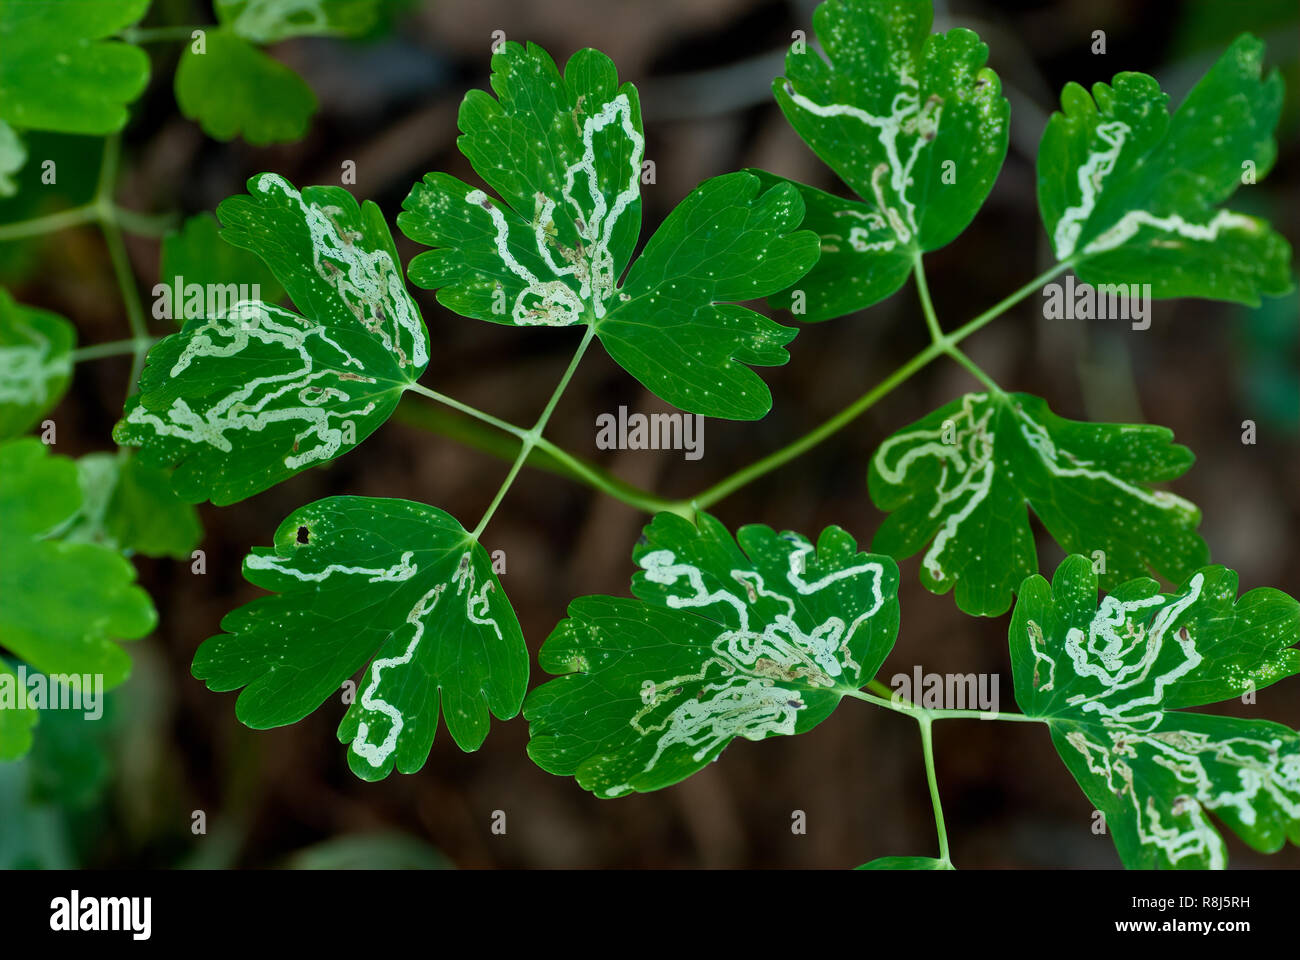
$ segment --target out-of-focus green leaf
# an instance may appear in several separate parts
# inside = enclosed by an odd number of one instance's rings
[[[149,76],[149,59],[140,48],[107,38],[142,18],[150,0],[0,0],[0,119],[18,128],[104,135],[119,131],[127,123],[127,105],[143,92]]]
[[[295,141],[305,136],[317,107],[316,97],[304,80],[294,71],[234,34],[219,29],[207,32],[205,52],[196,54],[192,46],[185,49],[175,75],[175,95],[183,115],[199,123],[206,134],[218,140],[230,140],[238,136],[255,146]]]
[[[71,351],[75,345],[76,331],[68,321],[54,313],[17,303],[6,290],[0,287],[0,440],[21,435],[58,403],[66,390],[72,375]]]

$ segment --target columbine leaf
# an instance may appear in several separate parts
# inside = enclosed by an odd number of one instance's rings
[[[1097,603],[1097,579],[1087,558],[1072,555],[1059,566],[1051,584],[1037,574],[1024,581],[1012,620],[1010,642],[1017,702],[1025,714],[1046,720],[1058,752],[1091,802],[1102,811],[1123,863],[1129,867],[1224,867],[1227,847],[1207,815],[1212,812],[1257,851],[1274,852],[1286,842],[1300,843],[1300,737],[1288,727],[1262,720],[1186,713],[1173,709],[1225,700],[1300,672],[1300,653],[1291,646],[1300,634],[1300,604],[1280,591],[1262,587],[1237,598],[1237,574],[1222,567],[1206,567],[1193,574],[1175,594],[1161,594],[1157,582],[1144,578],[1123,583]]]
[[[305,136],[318,105],[314,92],[296,72],[228,31],[218,29],[207,32],[205,52],[197,53],[189,46],[183,54],[175,75],[175,97],[183,115],[199,123],[206,135],[224,141],[239,137],[256,146],[295,141]]]
[[[51,312],[19,304],[4,289],[0,287],[0,439],[16,436],[24,432],[57,404],[66,390],[72,374],[71,352],[75,344],[75,328],[63,318]]]
[[[301,193],[277,174],[263,174],[249,180],[250,196],[231,197],[218,206],[226,241],[256,253],[267,265],[304,315],[258,302],[241,302],[213,316],[188,319],[181,333],[165,338],[151,350],[139,393],[131,399],[113,434],[119,444],[140,446],[143,462],[158,467],[176,466],[172,486],[184,500],[229,504],[258,492],[300,471],[349,451],[386,420],[408,385],[418,380],[428,361],[428,337],[417,307],[405,289],[392,238],[376,204],[361,204],[339,187],[308,187]]]
[[[366,32],[377,19],[379,0],[213,0],[218,22],[229,27],[238,35],[258,43],[274,43],[294,36],[315,35],[355,36]]]
[[[658,514],[632,555],[641,569],[633,579],[634,599],[594,596],[577,599],[539,652],[542,669],[562,676],[531,691],[523,711],[530,724],[529,756],[550,773],[576,776],[579,785],[605,798],[655,790],[681,781],[717,758],[734,737],[760,740],[772,735],[805,733],[830,715],[842,697],[869,682],[890,650],[898,631],[897,566],[887,557],[858,553],[854,540],[837,526],[823,530],[816,547],[801,536],[756,525],[741,528],[735,541],[717,520],[701,512],[698,527],[673,514]]]
[[[21,678],[7,662],[0,658],[0,761],[12,761],[27,754],[33,745],[33,730],[38,720],[38,711],[30,707],[25,699],[20,704],[15,698],[13,703],[7,701],[19,687]],[[6,694],[6,689],[12,693]]]
[[[423,767],[433,740],[440,709],[453,739],[463,751],[477,750],[488,733],[489,713],[505,720],[517,715],[528,683],[528,655],[517,620],[484,550],[451,516],[436,508],[408,501],[335,496],[303,507],[288,517],[276,532],[274,548],[256,548],[244,561],[244,576],[255,585],[277,592],[233,611],[221,621],[225,633],[207,640],[196,653],[192,672],[216,692],[244,688],[236,704],[236,716],[250,727],[262,729],[294,723],[316,709],[364,666],[353,701],[338,730],[340,742],[349,743],[348,762],[358,777],[378,781],[394,769],[410,774]]]
[[[1276,159],[1275,130],[1283,97],[1283,83],[1276,69],[1261,80],[1263,43],[1248,35],[1240,36],[1170,115],[1166,95],[1152,77],[1139,73],[1117,73],[1112,85],[1094,84],[1091,97],[1079,84],[1067,84],[1061,95],[1062,111],[1052,114],[1039,149],[1038,192],[1041,215],[1059,260],[1074,258],[1079,279],[1092,284],[1149,283],[1154,297],[1199,296],[1258,305],[1261,294],[1284,294],[1290,287],[1290,245],[1263,220],[1217,207],[1238,189],[1248,166],[1261,178]]]
[[[23,167],[27,157],[27,150],[22,140],[10,125],[0,119],[0,198],[9,197],[16,193],[18,188],[12,176]]]
[[[746,366],[779,366],[789,359],[784,347],[797,332],[731,301],[755,299],[789,285],[803,275],[817,258],[817,239],[807,231],[790,234],[803,217],[803,205],[794,189],[778,187],[761,194],[759,180],[740,172],[713,178],[696,189],[669,215],[631,268],[619,294],[620,304],[595,325],[597,334],[613,359],[659,397],[687,411],[726,419],[747,420],[762,418],[771,408],[771,393],[760,377]]]
[[[142,18],[150,0],[44,0],[0,0],[0,102],[0,118],[18,128],[101,135],[118,132],[127,120],[126,106],[143,92],[150,72],[147,55],[135,46],[105,39]]]
[[[1026,394],[967,394],[889,437],[874,454],[869,473],[870,495],[879,508],[891,514],[876,533],[872,548],[900,559],[916,553],[929,543],[921,564],[921,580],[928,589],[939,594],[955,588],[957,606],[970,614],[997,615],[1007,611],[1020,580],[1037,570],[1036,552],[1025,506],[1029,506],[1064,550],[1096,557],[1106,586],[1153,570],[1175,580],[1186,576],[1208,557],[1205,543],[1195,532],[1201,513],[1192,503],[1167,492],[1151,490],[1148,485],[1174,479],[1186,471],[1195,459],[1187,448],[1171,443],[1172,432],[1160,426],[1085,423],[1057,417],[1042,399]]]
[[[734,419],[758,419],[771,408],[768,388],[748,366],[782,364],[789,358],[783,346],[795,333],[734,302],[762,297],[796,281],[817,258],[815,236],[795,231],[804,211],[794,187],[783,185],[760,195],[758,179],[741,172],[704,182],[669,215],[620,285],[640,232],[643,141],[638,97],[632,84],[619,85],[613,63],[597,50],[578,51],[562,74],[542,48],[508,43],[493,58],[493,87],[499,98],[471,90],[460,107],[460,148],[501,200],[443,173],[431,173],[409,194],[397,224],[413,240],[438,249],[414,257],[408,271],[416,285],[437,290],[439,302],[463,316],[513,325],[591,325],[615,361],[661,398],[691,412]]]
[[[826,56],[809,44],[793,47],[786,57],[786,76],[775,79],[773,90],[789,123],[808,145],[863,201],[847,200],[798,184],[808,212],[803,225],[820,235],[822,256],[799,288],[807,297],[805,320],[824,320],[872,305],[896,291],[905,280],[917,255],[947,245],[968,225],[990,191],[1005,158],[1009,132],[1009,107],[996,74],[985,66],[988,50],[975,33],[962,27],[931,35],[932,10],[929,2],[886,0],[829,0],[814,12],[814,26]],[[779,307],[791,305],[791,291],[771,299]]]
[[[156,618],[149,596],[133,583],[136,574],[130,563],[114,551],[94,544],[75,544],[46,539],[46,535],[72,516],[82,504],[74,461],[49,455],[46,445],[31,437],[0,443],[0,579],[0,648],[47,674],[103,674],[105,687],[116,685],[130,673],[130,659],[117,642],[141,637],[153,628]]]
[[[908,856],[889,856],[875,859],[856,868],[858,870],[953,870],[952,864],[947,861],[928,857]]]
[[[283,298],[285,292],[274,275],[258,257],[228,242],[220,235],[218,221],[212,214],[200,213],[187,219],[179,229],[169,232],[162,241],[160,282],[173,290],[172,302],[174,318],[180,325],[185,318],[181,309],[177,309],[177,298],[174,292],[179,285],[182,292],[180,303],[185,304],[184,289],[194,284],[206,290],[209,285],[246,284],[251,297],[273,304]],[[236,301],[239,296],[227,296],[226,301]],[[195,315],[206,316],[205,312],[201,311]],[[205,311],[207,304],[205,295],[203,306]]]
[[[82,493],[82,506],[66,527],[60,529],[59,537],[68,542],[101,544],[112,549],[154,557],[168,556],[177,559],[188,559],[202,537],[202,529],[195,507],[177,498],[166,472],[142,463],[138,456],[97,453],[80,457],[77,462],[78,479]]]

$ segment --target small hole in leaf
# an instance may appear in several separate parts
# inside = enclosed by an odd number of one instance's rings
[[[305,526],[300,526],[297,531],[297,542],[300,544],[309,544],[309,529]]]

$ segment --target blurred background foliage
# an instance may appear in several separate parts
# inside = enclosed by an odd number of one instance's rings
[[[160,610],[157,633],[131,647],[136,669],[97,722],[54,712],[43,714],[31,755],[0,767],[0,867],[852,866],[884,854],[933,854],[935,843],[916,726],[906,718],[850,702],[810,735],[731,745],[718,763],[674,789],[601,801],[528,761],[523,719],[497,725],[479,753],[462,755],[442,730],[423,771],[368,785],[351,776],[333,731],[344,709],[331,703],[295,727],[255,733],[234,720],[234,696],[209,693],[188,671],[194,650],[227,611],[259,594],[240,577],[240,560],[295,507],[337,492],[412,498],[473,518],[506,469],[456,418],[408,409],[351,455],[228,508],[201,507],[208,573],[194,576],[187,561],[138,558],[141,578]],[[794,29],[810,30],[809,0],[385,0],[379,22],[361,39],[296,38],[267,49],[305,78],[320,106],[301,141],[262,147],[212,140],[178,111],[171,87],[181,43],[149,43],[154,75],[127,128],[119,204],[135,211],[189,215],[211,210],[258,171],[279,171],[297,184],[337,183],[343,161],[356,161],[356,195],[377,200],[392,221],[411,185],[430,169],[476,179],[455,148],[457,106],[468,87],[487,87],[492,32],[543,44],[560,63],[584,45],[604,49],[639,88],[657,183],[644,189],[646,235],[700,179],[752,165],[835,190],[831,175],[786,125],[768,92]],[[969,353],[1006,387],[1042,394],[1062,416],[1166,424],[1199,458],[1177,490],[1201,506],[1213,560],[1239,570],[1243,590],[1262,584],[1300,592],[1299,294],[1252,309],[1199,301],[1158,301],[1150,330],[1134,333],[1123,321],[1046,321],[1033,297],[969,342]],[[1153,73],[1177,102],[1237,32],[1255,31],[1288,81],[1277,166],[1265,181],[1236,195],[1234,207],[1269,217],[1296,247],[1300,188],[1300,38],[1295,0],[1132,2],[1128,0],[940,0],[935,28],[966,25],[981,33],[1012,105],[1011,153],[976,223],[927,262],[936,308],[948,326],[970,318],[1048,265],[1051,254],[1036,211],[1034,163],[1038,139],[1065,81],[1096,82],[1128,68]],[[897,367],[928,341],[911,285],[873,310],[801,330],[789,366],[765,372],[776,404],[761,423],[708,422],[704,459],[690,463],[674,452],[595,450],[594,416],[622,405],[651,413],[661,405],[599,353],[585,363],[552,422],[556,442],[666,496],[688,495],[808,430]],[[945,721],[935,733],[939,780],[957,867],[1118,866],[1110,839],[1092,834],[1092,811],[1037,726]],[[628,592],[631,547],[647,517],[560,477],[529,468],[492,524],[484,546],[507,552],[506,586],[534,652],[575,595]],[[959,367],[935,363],[829,442],[722,502],[714,512],[732,528],[751,521],[813,533],[835,522],[866,544],[880,519],[865,492],[867,458],[884,436],[972,386]],[[427,292],[415,290],[435,345],[426,383],[510,420],[530,423],[568,359],[571,338],[552,330],[513,330],[451,316]],[[70,317],[84,346],[128,336],[120,298],[101,237],[89,226],[0,246],[0,282],[20,300]],[[903,631],[882,675],[925,671],[999,673],[1003,706],[1013,707],[1004,617],[975,620],[919,587],[915,558],[903,564]],[[57,160],[58,185],[40,185],[40,164],[29,159],[15,196],[0,201],[0,224],[85,204],[94,193],[101,139],[31,133],[28,157]],[[57,412],[59,454],[109,450],[131,362],[122,356],[83,364]],[[1300,727],[1300,677],[1260,692],[1261,715]],[[211,8],[200,1],[158,0],[144,26],[211,23]],[[143,292],[160,277],[160,242],[132,236],[127,247]],[[1300,866],[1300,849],[1264,858],[1227,835],[1233,866]],[[1040,539],[1040,570],[1054,569],[1060,551]],[[1240,442],[1245,419],[1258,422],[1257,444]],[[790,832],[794,810],[807,812],[807,835]],[[1091,54],[1093,30],[1106,31],[1106,55]],[[495,811],[505,812],[506,833],[492,832]],[[398,236],[404,262],[416,251]]]

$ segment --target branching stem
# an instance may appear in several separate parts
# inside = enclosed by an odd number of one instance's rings
[[[134,338],[91,345],[73,350],[71,356],[73,363],[77,363],[127,354],[134,354],[137,350],[142,348],[146,351],[159,339],[151,336],[138,340]]]
[[[950,334],[943,334],[935,316],[922,269],[917,271],[918,288],[933,342],[835,415],[787,445],[741,469],[695,495],[679,500],[668,500],[593,468],[540,437],[533,444],[574,467],[572,475],[598,490],[633,507],[648,512],[668,511],[690,518],[770,472],[801,456],[865,414],[869,409],[935,359],[946,354],[972,372],[985,386],[998,391],[997,385],[956,345],[1041,288],[1043,284],[1073,266],[1073,260],[1056,264]],[[445,395],[416,384],[407,388],[521,439],[529,432]]]
[[[932,719],[928,716],[918,717],[926,772],[939,846],[939,860],[951,867],[951,862],[945,822],[938,787],[934,759],[932,736]]]
[[[521,447],[504,481],[470,536],[476,540],[480,537],[511,486],[532,450],[538,445],[545,427],[573,376],[595,333],[595,325],[587,325],[582,339],[569,364],[538,419],[531,429],[518,435],[521,441]]]
[[[843,695],[879,706],[889,710],[918,718],[924,717],[930,720],[953,719],[974,719],[1016,722],[1044,723],[1043,719],[1016,713],[1004,713],[997,711],[924,708],[907,699],[896,694],[878,680],[873,679],[866,687],[879,693],[868,693],[862,690],[839,690]]]
[[[118,35],[121,39],[129,43],[140,44],[181,40],[191,40],[195,30],[204,30],[215,29],[213,25],[201,26],[190,25],[186,26],[177,26],[145,28],[132,26],[121,31]]]

